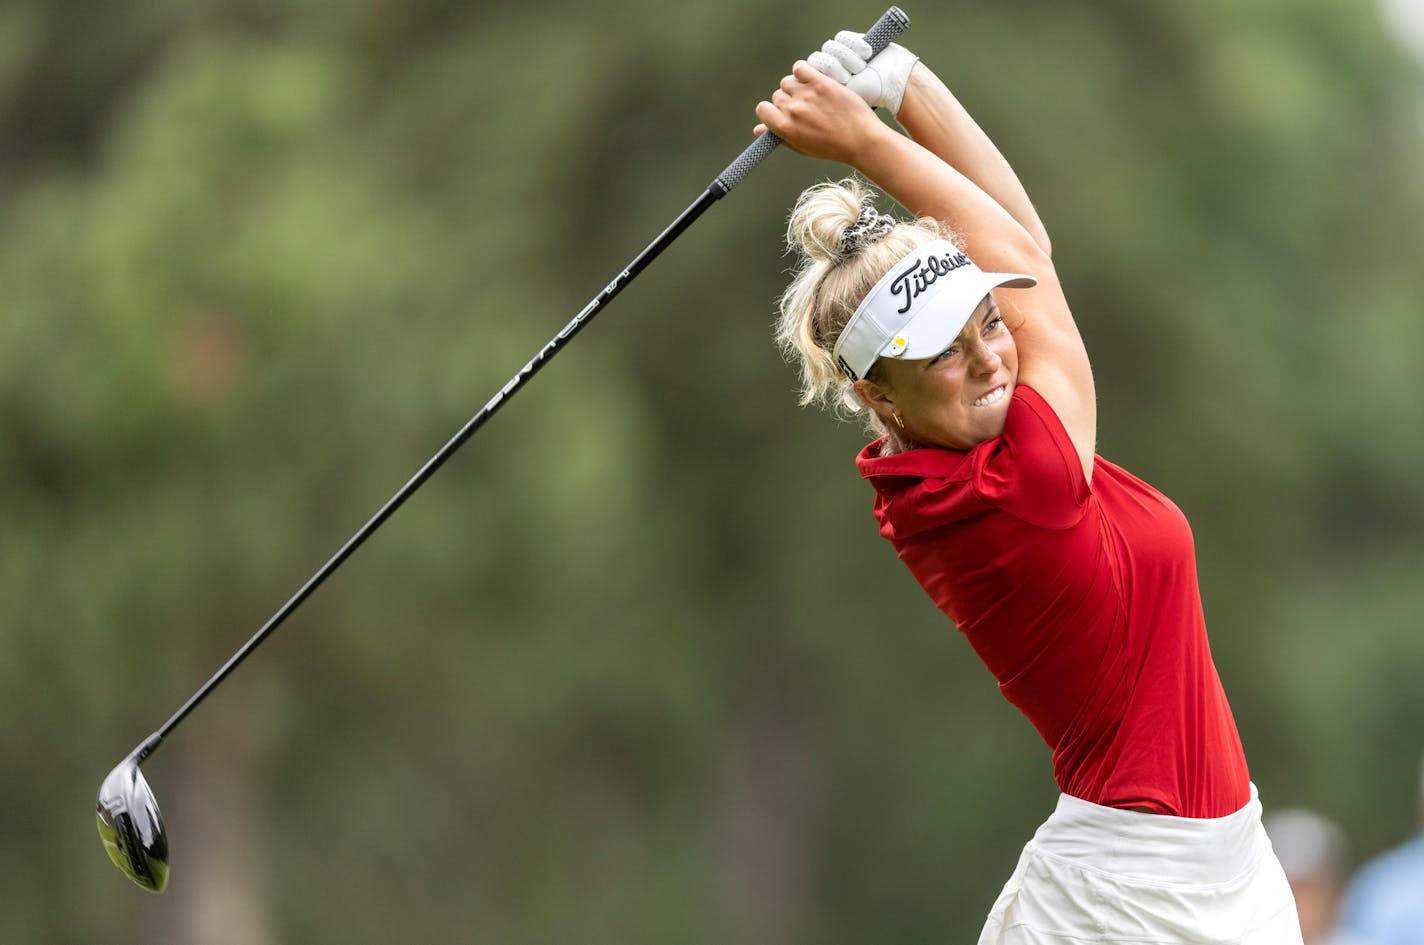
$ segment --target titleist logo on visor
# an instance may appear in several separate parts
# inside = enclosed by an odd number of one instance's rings
[[[890,286],[892,296],[904,296],[904,302],[898,310],[900,314],[907,312],[915,299],[927,288],[941,277],[970,263],[964,252],[959,252],[929,257],[928,261],[915,260],[895,276]]]

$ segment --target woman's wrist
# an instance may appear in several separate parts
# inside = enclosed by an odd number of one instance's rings
[[[916,60],[908,75],[899,108],[895,113],[897,121],[906,108],[906,103],[910,104],[912,113],[915,106],[924,95],[926,87],[937,78],[929,67],[924,64],[923,60]]]
[[[913,144],[911,140],[886,124],[876,119],[863,135],[857,136],[853,146],[849,149],[844,162],[858,171],[864,176],[879,183],[903,160],[902,149]]]

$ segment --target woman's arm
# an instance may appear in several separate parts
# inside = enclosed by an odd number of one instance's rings
[[[892,42],[877,56],[861,34],[851,31],[840,31],[807,60],[815,68],[851,89],[871,106],[882,108],[896,116],[911,137],[965,176],[998,203],[1025,228],[1045,252],[1052,254],[1049,238],[1015,172],[991,140],[933,71],[910,50]]]
[[[1096,430],[1095,392],[1087,355],[1045,246],[994,199],[969,178],[922,145],[886,126],[856,94],[803,61],[796,64],[769,101],[757,105],[758,131],[770,127],[790,148],[806,156],[838,161],[854,167],[913,213],[946,221],[958,234],[968,255],[984,270],[1028,273],[1040,281],[1033,289],[1005,291],[996,296],[1012,330],[1019,354],[1020,381],[1036,389],[1054,407],[1074,443],[1086,474],[1091,477]]]
[[[902,105],[896,117],[911,137],[965,176],[993,199],[1025,229],[1046,254],[1051,254],[1051,244],[1047,233],[1018,177],[997,147],[940,79],[924,62],[916,63],[910,75]]]

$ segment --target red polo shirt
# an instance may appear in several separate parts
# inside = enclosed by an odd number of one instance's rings
[[[1120,468],[1097,456],[1091,485],[1086,481],[1074,446],[1053,409],[1034,390],[1020,385],[1014,392],[1003,433],[966,452],[923,448],[880,458],[878,440],[861,451],[856,464],[876,490],[875,515],[885,536],[935,603],[952,619],[996,679],[1004,696],[1025,714],[1052,749],[1056,782],[1064,793],[1107,807],[1145,806],[1164,814],[1201,818],[1230,814],[1249,802],[1248,772],[1235,723],[1210,655],[1197,580],[1193,541],[1186,518],[1166,497]]]

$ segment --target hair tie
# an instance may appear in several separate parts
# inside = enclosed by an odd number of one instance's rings
[[[883,237],[891,231],[896,224],[894,219],[889,217],[881,217],[876,209],[867,205],[862,208],[856,222],[845,229],[840,240],[839,253],[841,257],[848,256]]]

